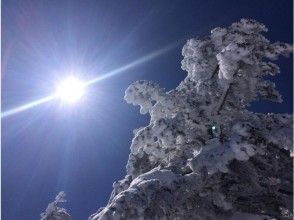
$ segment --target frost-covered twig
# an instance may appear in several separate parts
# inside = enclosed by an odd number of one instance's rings
[[[70,220],[71,218],[64,208],[61,208],[57,206],[59,202],[60,203],[66,202],[65,198],[65,194],[62,190],[61,192],[59,192],[54,201],[48,204],[48,206],[45,211],[46,212],[41,213],[41,220]]]

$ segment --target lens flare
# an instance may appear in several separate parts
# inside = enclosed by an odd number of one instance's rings
[[[84,83],[77,78],[73,77],[68,77],[60,82],[57,86],[56,91],[56,97],[60,99],[62,101],[68,103],[74,103],[78,101],[83,96],[84,92],[84,87],[85,87]]]
[[[1,113],[1,118],[7,117],[24,111],[30,109],[39,105],[50,101],[56,98],[54,95],[50,95],[50,96],[45,97],[35,101],[28,103],[12,109]]]
[[[3,112],[1,112],[1,118],[3,118],[19,113],[37,106],[41,104],[45,103],[54,99],[59,99],[66,103],[75,103],[83,96],[85,88],[90,85],[104,80],[114,76],[120,74],[137,66],[147,62],[161,55],[166,53],[171,50],[183,43],[182,41],[177,41],[177,42],[146,55],[136,60],[118,68],[111,71],[105,74],[103,74],[93,79],[86,82],[83,82],[78,79],[74,77],[69,77],[62,81],[57,86],[56,91],[54,94],[29,103]]]

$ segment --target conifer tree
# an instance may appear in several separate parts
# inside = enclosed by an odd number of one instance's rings
[[[264,25],[254,20],[243,19],[227,28],[216,28],[211,31],[211,35],[203,39],[189,39],[183,48],[182,70],[187,71],[187,76],[175,90],[166,91],[153,82],[139,81],[130,85],[125,92],[125,100],[129,103],[140,106],[140,112],[151,116],[149,125],[135,130],[127,167],[127,174],[125,178],[113,184],[113,191],[107,206],[91,216],[90,220],[123,219],[161,219],[194,219],[231,219],[237,213],[247,213],[273,219],[292,219],[293,179],[292,180],[293,167],[291,154],[292,150],[292,114],[264,114],[251,112],[246,109],[252,101],[264,99],[280,103],[282,99],[273,82],[263,78],[268,75],[274,76],[280,72],[279,67],[273,62],[281,56],[287,56],[293,51],[290,44],[278,42],[272,43],[261,34],[268,30]]]

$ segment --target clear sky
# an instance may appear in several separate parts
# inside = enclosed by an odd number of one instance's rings
[[[57,80],[67,76],[69,72],[73,71],[85,80],[100,76],[153,52],[180,41],[178,46],[157,57],[90,86],[83,100],[71,106],[61,105],[55,100],[3,119],[2,126],[2,220],[22,219],[27,220],[38,219],[40,214],[59,191],[66,191],[68,201],[66,205],[73,218],[79,220],[86,219],[101,206],[105,205],[111,193],[113,181],[123,178],[134,128],[146,125],[149,117],[140,115],[138,109],[123,102],[124,91],[131,82],[141,79],[153,80],[169,90],[173,88],[187,75],[180,69],[181,49],[185,40],[194,37],[208,35],[213,28],[219,26],[225,27],[242,18],[253,18],[267,25],[269,32],[265,35],[271,40],[292,43],[293,33],[292,12],[292,0],[260,0],[256,1],[240,0],[160,0],[137,1],[133,0],[73,0],[69,1],[61,0],[2,0],[2,112],[51,94]],[[292,94],[293,72],[291,59],[282,59],[278,62],[282,73],[274,79],[284,98],[284,104],[276,104],[265,102],[254,104],[250,109],[260,112],[284,112],[292,113]]]

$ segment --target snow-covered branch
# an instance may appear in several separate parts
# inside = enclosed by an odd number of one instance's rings
[[[64,208],[61,208],[57,206],[59,205],[57,204],[66,202],[65,198],[65,194],[63,191],[59,192],[54,201],[48,204],[48,206],[45,211],[46,212],[41,213],[41,220],[71,220],[71,218],[70,216]]]

